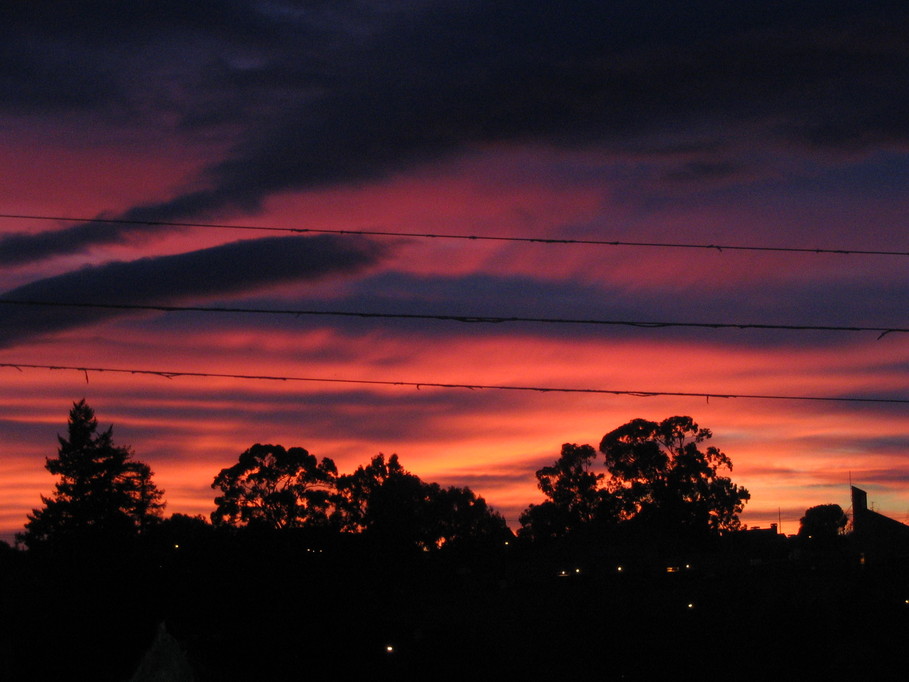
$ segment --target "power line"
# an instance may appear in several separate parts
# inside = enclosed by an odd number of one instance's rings
[[[371,380],[316,377],[303,377],[158,370],[16,363],[0,363],[0,368],[25,369],[45,369],[55,371],[72,371],[83,373],[87,383],[89,373],[112,373],[138,375],[151,375],[169,379],[182,377],[201,378],[221,378],[257,381],[326,383],[400,387],[481,390],[513,391],[551,393],[598,394],[639,397],[679,397],[710,398],[834,402],[909,404],[909,399],[782,395],[653,391],[506,385],[495,385],[425,382]]]
[[[0,218],[26,220],[76,222],[86,223],[220,229],[275,232],[286,232],[300,234],[328,234],[360,236],[457,240],[600,246],[656,248],[699,249],[722,251],[779,252],[788,253],[891,256],[909,256],[909,251],[870,250],[765,246],[668,242],[645,242],[614,240],[568,239],[532,237],[520,237],[497,235],[472,235],[437,233],[422,233],[375,230],[356,230],[297,228],[272,226],[166,221],[141,220],[120,218],[85,218],[20,214],[0,214]]]
[[[477,324],[527,323],[614,326],[626,326],[640,328],[689,328],[755,330],[862,332],[879,332],[878,340],[889,333],[908,333],[909,328],[820,325],[796,325],[749,323],[640,321],[587,318],[563,318],[401,313],[292,309],[272,309],[216,306],[189,306],[50,301],[0,298],[0,305],[60,307],[161,312],[197,312],[297,316],[321,316],[413,320],[449,321]]]

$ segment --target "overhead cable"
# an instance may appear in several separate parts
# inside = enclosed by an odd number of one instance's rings
[[[300,234],[326,234],[359,236],[456,240],[599,246],[686,249],[701,249],[719,251],[777,252],[792,253],[887,256],[909,256],[909,251],[876,250],[771,246],[669,242],[655,242],[531,237],[495,235],[475,235],[407,232],[378,230],[352,230],[210,223],[144,220],[117,218],[86,218],[24,214],[0,214],[0,218],[26,220],[128,225],[140,225],[169,227],[222,229],[293,233]]]
[[[909,333],[909,328],[820,325],[797,325],[754,323],[721,322],[638,321],[589,318],[564,318],[406,313],[370,312],[299,309],[276,309],[216,306],[189,306],[33,300],[0,298],[0,305],[57,307],[162,312],[192,312],[298,316],[313,316],[445,321],[480,324],[526,323],[612,326],[624,326],[640,328],[689,328],[755,330],[862,332],[878,332],[878,340],[889,333]]]
[[[139,369],[21,363],[0,363],[0,368],[25,369],[41,369],[78,372],[84,374],[87,383],[89,373],[111,373],[137,375],[150,375],[170,379],[183,377],[196,378],[214,378],[256,381],[349,384],[396,387],[455,389],[511,391],[550,393],[595,394],[640,397],[681,397],[713,399],[741,399],[865,403],[909,404],[909,398],[878,398],[835,396],[810,396],[763,394],[740,394],[720,392],[700,392],[654,391],[509,385],[497,385],[377,380],[313,377],[283,376]]]

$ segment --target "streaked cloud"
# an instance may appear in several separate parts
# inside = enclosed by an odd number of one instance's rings
[[[43,279],[6,292],[0,297],[12,300],[143,305],[169,303],[257,291],[274,285],[318,280],[327,276],[358,272],[379,261],[382,248],[365,240],[345,240],[323,237],[283,237],[240,241],[183,254],[143,258],[135,261],[106,263]],[[5,305],[0,308],[2,323],[0,345],[9,346],[22,343],[38,336],[92,324],[115,317],[131,314],[131,311],[96,308],[55,308]]]

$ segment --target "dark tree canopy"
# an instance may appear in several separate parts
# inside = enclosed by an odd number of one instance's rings
[[[211,516],[213,524],[242,526],[251,525],[277,529],[328,525],[332,510],[337,470],[333,461],[326,457],[320,461],[302,447],[285,448],[279,445],[256,444],[241,454],[236,465],[221,470],[212,483],[212,488],[219,488],[222,494],[215,498],[216,509]]]
[[[394,493],[406,487],[415,488],[419,487],[420,479],[406,471],[400,463],[397,455],[393,454],[386,460],[385,455],[380,453],[372,458],[368,465],[358,467],[354,473],[340,476],[337,481],[339,518],[342,530],[354,532],[362,532],[381,525],[389,514],[386,509],[392,505],[391,500],[385,499],[395,497]]]
[[[800,521],[799,537],[806,539],[819,541],[820,543],[832,541],[844,532],[848,519],[842,507],[837,504],[824,504],[808,508]]]
[[[403,468],[395,454],[387,459],[382,453],[372,458],[367,466],[361,466],[352,474],[339,477],[338,482],[340,525],[345,530],[362,533],[390,547],[415,547],[430,549],[501,537],[509,533],[503,518],[489,507],[484,500],[468,488],[442,487],[434,483],[427,483]]]
[[[112,427],[99,433],[94,411],[83,400],[74,404],[70,412],[67,437],[58,436],[59,444],[58,457],[46,459],[46,470],[59,477],[52,497],[42,497],[44,508],[33,510],[23,532],[16,537],[28,547],[47,542],[66,539],[75,541],[89,536],[121,536],[139,533],[160,519],[164,507],[163,494],[152,481],[152,472],[148,465],[133,459],[131,449],[113,444]]]
[[[721,469],[732,469],[731,460],[715,446],[708,446],[702,450],[699,446],[712,437],[711,430],[699,427],[689,416],[674,416],[659,422],[635,419],[606,434],[599,445],[610,475],[605,486],[617,502],[619,519],[632,520],[655,531],[695,536],[714,535],[722,531],[739,529],[740,524],[738,517],[750,495],[748,491],[717,472]]]
[[[503,517],[486,504],[485,499],[476,495],[470,488],[451,486],[446,488],[434,483],[426,485],[430,488],[429,497],[435,508],[436,524],[435,536],[431,541],[437,546],[455,546],[480,542],[503,540],[512,536]]]
[[[672,417],[659,422],[635,419],[606,434],[600,443],[607,474],[591,471],[597,452],[589,445],[565,444],[556,462],[537,471],[538,486],[547,498],[543,503],[531,506],[521,515],[522,535],[535,539],[552,539],[585,530],[622,525],[652,534],[672,535],[686,539],[704,537],[739,528],[738,514],[750,496],[748,492],[717,473],[719,468],[731,469],[731,460],[716,447],[698,447],[713,435],[708,429],[699,428],[690,417]]]
[[[567,443],[562,446],[560,456],[553,465],[542,468],[536,472],[539,489],[549,498],[541,504],[531,505],[521,514],[522,535],[536,540],[560,537],[588,526],[604,517],[604,506],[607,502],[607,495],[602,486],[604,475],[590,470],[597,454],[592,446]]]
[[[601,497],[599,486],[604,474],[590,472],[589,468],[596,455],[595,450],[589,445],[580,445],[565,443],[562,447],[560,456],[553,466],[544,467],[536,473],[539,488],[557,506],[566,510],[569,514],[571,521],[577,525],[593,521],[598,511]]]

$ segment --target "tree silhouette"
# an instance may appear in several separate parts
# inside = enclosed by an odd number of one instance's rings
[[[848,521],[847,517],[841,506],[837,504],[825,504],[811,507],[806,510],[804,515],[800,520],[799,537],[819,545],[832,543],[843,533]]]
[[[363,519],[364,533],[388,548],[403,548],[410,547],[435,548],[437,536],[434,528],[437,517],[431,501],[431,491],[419,477],[399,467],[393,467],[391,474],[370,490],[368,497],[359,503],[365,508],[365,515]]]
[[[384,499],[392,497],[392,489],[405,487],[406,483],[410,483],[412,487],[419,487],[420,479],[406,471],[400,463],[397,455],[393,454],[386,460],[385,455],[380,453],[372,458],[368,465],[358,467],[354,473],[340,476],[337,481],[339,519],[342,530],[354,532],[363,532],[383,523],[383,517],[388,514],[384,509],[392,504]]]
[[[712,436],[710,430],[699,428],[690,417],[671,417],[658,423],[640,419],[633,420],[605,435],[600,445],[608,475],[591,471],[597,452],[589,445],[563,444],[560,456],[553,464],[536,471],[539,489],[548,497],[542,504],[530,505],[521,516],[521,536],[536,540],[552,539],[574,534],[581,530],[601,530],[615,526],[684,539],[702,538],[739,527],[738,515],[749,496],[749,492],[717,473],[718,468],[731,468],[731,460],[717,448],[711,446],[702,451],[698,446]]]
[[[60,478],[51,497],[42,496],[43,508],[33,510],[23,532],[17,535],[17,540],[30,547],[57,540],[80,540],[90,536],[126,536],[143,532],[150,524],[159,521],[164,507],[163,494],[152,481],[152,472],[148,465],[133,459],[130,448],[113,444],[112,427],[99,433],[94,411],[83,400],[74,404],[69,414],[68,437],[59,436],[58,457],[46,459],[46,470]]]
[[[137,461],[127,461],[123,475],[123,483],[132,500],[134,517],[138,528],[140,532],[145,531],[150,525],[159,523],[164,506],[162,500],[164,492],[157,488],[152,480],[153,472],[147,464]]]
[[[485,499],[476,495],[470,488],[452,486],[444,488],[435,483],[426,485],[430,488],[429,497],[436,510],[436,528],[434,541],[437,546],[456,546],[503,540],[509,537],[513,537],[503,517],[487,505]]]
[[[522,536],[537,540],[556,538],[578,530],[608,516],[604,511],[608,496],[602,485],[603,473],[595,473],[590,470],[597,453],[592,446],[567,443],[562,446],[560,456],[553,465],[542,468],[536,472],[539,489],[549,498],[541,504],[529,506],[520,517]]]
[[[339,477],[337,484],[342,529],[361,533],[388,547],[433,549],[500,537],[509,532],[503,518],[489,507],[484,500],[468,488],[449,487],[445,488],[435,483],[427,483],[403,468],[396,454],[386,459],[382,453],[373,457],[367,466],[361,466],[352,474]]]
[[[256,525],[279,529],[328,524],[333,502],[337,470],[333,461],[327,457],[319,460],[302,447],[285,448],[279,445],[256,444],[241,454],[236,465],[221,470],[212,483],[212,488],[219,488],[223,494],[215,498],[216,510],[210,515],[214,525]]]
[[[716,447],[710,446],[702,451],[699,446],[713,436],[710,430],[698,427],[691,417],[675,416],[658,423],[641,419],[635,419],[606,434],[599,445],[610,475],[606,481],[606,488],[616,501],[620,520],[632,520],[649,530],[689,537],[703,537],[739,528],[738,514],[750,496],[749,492],[716,472],[720,468],[732,469],[731,460]]]

